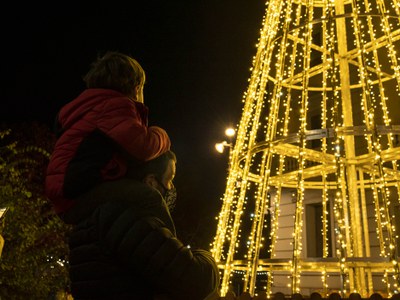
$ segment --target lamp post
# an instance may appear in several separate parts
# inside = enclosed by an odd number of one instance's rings
[[[231,164],[231,159],[233,144],[232,140],[236,133],[235,129],[231,128],[233,127],[229,127],[225,129],[225,134],[228,138],[228,141],[225,140],[221,142],[215,144],[215,148],[217,151],[218,152],[222,154],[224,152],[225,148],[229,148],[228,163],[228,171],[229,171]]]
[[[231,149],[232,147],[233,146],[231,141],[236,132],[232,127],[228,127],[225,131],[225,135],[229,138],[229,142],[228,142],[225,140],[221,142],[215,144],[215,148],[219,153],[223,153],[225,148],[227,147]]]
[[[215,146],[215,150],[216,148],[217,152],[222,153],[224,152],[225,147],[229,147],[229,149],[232,145],[233,144],[226,142],[228,141],[223,141],[219,143],[216,143]]]

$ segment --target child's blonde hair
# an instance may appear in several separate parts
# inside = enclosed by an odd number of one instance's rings
[[[135,96],[135,90],[137,86],[143,86],[145,82],[145,73],[142,67],[136,60],[129,56],[115,51],[109,51],[92,63],[90,69],[83,79],[86,84],[87,88],[99,88],[112,89],[120,92],[130,97]]]

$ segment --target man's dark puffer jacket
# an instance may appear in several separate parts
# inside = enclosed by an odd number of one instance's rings
[[[86,219],[76,226],[69,239],[70,251],[70,275],[72,283],[72,293],[75,300],[84,299],[152,299],[156,295],[164,294],[165,298],[161,299],[192,300],[203,299],[209,294],[217,289],[219,280],[217,267],[210,253],[204,250],[192,250],[184,246],[159,218],[147,216],[137,217],[137,210],[134,206],[117,202],[109,202],[99,206],[90,217]]]

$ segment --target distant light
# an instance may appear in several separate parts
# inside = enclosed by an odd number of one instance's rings
[[[226,136],[230,137],[234,136],[236,132],[235,133],[235,129],[231,128],[227,128],[225,131]]]

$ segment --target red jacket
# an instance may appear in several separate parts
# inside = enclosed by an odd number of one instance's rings
[[[156,126],[148,126],[148,108],[143,104],[132,100],[120,93],[109,89],[87,89],[76,98],[61,109],[58,116],[58,125],[61,131],[48,165],[45,186],[46,195],[52,201],[54,208],[57,213],[65,212],[74,205],[74,198],[85,192],[102,181],[118,179],[125,175],[127,168],[127,157],[140,163],[156,157],[170,149],[170,140],[165,130]]]

